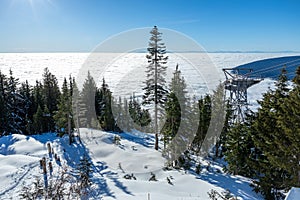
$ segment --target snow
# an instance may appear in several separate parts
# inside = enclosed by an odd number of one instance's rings
[[[49,161],[54,159],[48,156],[47,147],[47,143],[50,143],[54,150],[61,159],[61,164],[54,163],[54,167],[55,171],[61,170],[63,166],[74,169],[79,162],[79,159],[85,154],[92,160],[93,176],[92,174],[93,187],[96,191],[97,199],[147,199],[149,194],[150,199],[164,200],[165,199],[208,199],[208,192],[212,189],[222,192],[227,189],[234,195],[242,199],[248,200],[253,199],[262,199],[262,197],[253,192],[249,185],[251,181],[243,177],[233,176],[223,173],[221,163],[206,160],[198,158],[205,167],[210,161],[210,170],[203,169],[199,175],[192,171],[176,170],[167,170],[163,169],[166,160],[162,157],[160,152],[154,150],[153,146],[154,140],[153,136],[138,132],[117,134],[104,132],[99,130],[85,129],[80,129],[82,143],[77,142],[69,146],[67,136],[60,138],[53,134],[49,133],[40,135],[28,136],[18,135],[4,136],[0,138],[0,143],[2,147],[0,151],[0,164],[1,168],[0,181],[0,195],[1,199],[19,199],[18,195],[24,184],[29,184],[33,181],[35,176],[41,176],[42,172],[39,166],[39,160],[45,156]],[[123,177],[127,174],[133,174],[137,180],[128,180]],[[114,144],[114,137],[117,135],[121,137],[120,144]],[[151,173],[155,174],[157,181],[150,182]],[[168,184],[167,177],[170,179],[173,185]]]
[[[295,187],[291,188],[291,189],[287,195],[285,199],[286,200],[299,200],[300,196],[300,188],[296,188]]]

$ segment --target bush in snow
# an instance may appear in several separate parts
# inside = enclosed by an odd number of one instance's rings
[[[151,176],[149,180],[150,181],[157,181],[155,174],[151,172]]]
[[[115,135],[113,139],[113,143],[117,145],[120,145],[121,137],[119,135]]]

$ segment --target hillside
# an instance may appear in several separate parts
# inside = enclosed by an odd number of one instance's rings
[[[153,137],[149,135],[136,132],[135,134],[124,133],[120,135],[121,139],[120,144],[114,144],[114,139],[116,134],[95,130],[81,129],[82,144],[78,141],[70,146],[68,143],[68,137],[64,137],[60,138],[50,133],[41,135],[25,136],[16,134],[0,138],[0,163],[1,167],[0,182],[0,193],[1,199],[20,199],[19,194],[23,186],[32,184],[36,176],[42,176],[42,171],[39,166],[39,160],[44,156],[53,163],[53,174],[61,170],[66,166],[69,170],[74,170],[79,163],[80,158],[84,155],[91,159],[93,172],[91,191],[89,198],[94,199],[146,199],[149,197],[156,200],[173,199],[208,199],[208,193],[212,188],[220,192],[228,189],[233,195],[240,197],[238,199],[263,199],[253,191],[249,185],[251,181],[242,177],[235,176],[231,176],[222,172],[222,167],[221,162],[214,162],[210,160],[194,157],[195,160],[199,160],[202,166],[200,176],[194,172],[195,167],[193,165],[190,171],[178,170],[163,170],[165,161],[161,156],[160,152],[153,150]],[[55,153],[61,158],[61,162],[56,162],[53,157],[48,155],[47,148],[47,143],[50,143]],[[123,178],[127,174],[133,174],[136,180]],[[151,173],[155,174],[157,181],[149,181]],[[167,177],[171,180],[171,184],[168,183]]]

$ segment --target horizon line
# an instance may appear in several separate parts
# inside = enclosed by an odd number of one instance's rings
[[[273,51],[253,50],[244,50],[246,51],[238,50],[224,50],[204,51],[196,51],[190,50],[192,51],[167,51],[167,53],[300,53],[300,51],[288,50]],[[1,54],[10,53],[147,53],[147,50],[140,50],[136,51],[129,52],[115,51],[0,51]]]

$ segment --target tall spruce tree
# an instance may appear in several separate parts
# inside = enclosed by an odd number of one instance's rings
[[[287,83],[286,71],[284,67],[281,73],[276,84],[275,90],[271,90],[265,94],[263,100],[258,102],[262,108],[259,108],[256,119],[253,125],[254,130],[258,133],[253,138],[255,146],[262,154],[258,157],[258,161],[256,166],[257,172],[256,190],[261,192],[265,197],[267,199],[276,199],[281,193],[277,191],[288,188],[285,180],[290,179],[290,175],[287,170],[277,164],[276,164],[279,158],[281,159],[284,154],[277,148],[284,140],[285,142],[286,134],[282,126],[280,121],[285,120],[283,119],[284,111],[282,105],[288,97],[288,91],[289,91]]]
[[[146,71],[146,86],[142,89],[144,90],[143,101],[143,105],[150,104],[154,104],[154,122],[155,144],[155,149],[158,150],[158,133],[159,135],[158,126],[159,116],[164,106],[166,101],[166,97],[168,92],[166,88],[166,83],[165,78],[167,65],[166,67],[168,57],[165,56],[166,52],[166,48],[161,38],[162,33],[159,32],[157,27],[155,26],[150,32],[151,35],[148,49],[148,53],[146,57],[149,64]]]
[[[137,129],[141,127],[143,129],[139,131],[145,131],[145,126],[147,126],[151,121],[151,119],[149,111],[147,109],[143,109],[138,101],[135,96],[132,96],[130,99],[128,108],[130,116],[133,121],[133,122],[138,126],[134,127],[135,126],[131,127]]]
[[[168,144],[170,139],[173,139],[179,130],[179,126],[187,123],[183,123],[183,120],[187,120],[187,108],[188,100],[189,100],[187,96],[186,84],[184,78],[181,74],[181,72],[178,68],[178,63],[173,74],[173,77],[170,84],[170,92],[167,97],[167,101],[165,106],[166,120],[166,121],[162,130],[162,133],[164,137],[164,146],[165,148],[167,143]],[[187,128],[186,126],[185,129]]]
[[[24,99],[22,95],[20,94],[18,90],[19,80],[13,76],[13,73],[11,69],[9,72],[9,76],[7,80],[6,102],[6,103],[8,110],[8,122],[7,131],[10,133],[17,133],[22,134],[22,130],[24,130],[22,126],[25,122],[23,121],[25,121],[24,114],[25,116],[25,111],[23,107],[24,103]]]
[[[91,75],[89,71],[86,79],[83,85],[82,91],[81,93],[82,105],[86,111],[86,117],[85,115],[86,120],[86,124],[83,126],[90,128],[97,128],[98,126],[96,117],[95,102],[95,97],[97,88],[94,79]]]
[[[32,94],[33,98],[33,103],[32,107],[33,111],[32,133],[42,133],[47,131],[47,126],[46,124],[47,122],[44,115],[44,108],[45,106],[43,92],[43,86],[41,82],[40,81],[36,81],[36,83],[34,87],[33,88]]]
[[[101,87],[102,88],[97,89],[95,98],[96,114],[98,119],[100,123],[101,128],[106,131],[119,131],[119,128],[118,128],[113,115],[112,110],[112,103],[113,99],[112,94],[107,85],[104,78],[103,79]]]
[[[7,134],[8,121],[7,122],[8,116],[8,110],[6,102],[6,97],[7,81],[7,77],[3,74],[2,74],[0,70],[0,136]]]
[[[60,132],[64,133],[68,133],[70,138],[69,142],[71,145],[72,141],[72,130],[74,127],[73,119],[72,106],[72,98],[70,90],[68,86],[68,83],[65,77],[64,80],[62,87],[62,91],[59,102],[58,107],[58,111],[55,113],[54,118],[56,125]]]
[[[73,79],[72,82],[72,107],[74,124],[77,129],[78,134],[80,135],[80,129],[78,128],[85,127],[86,127],[87,123],[86,114],[87,116],[87,110],[82,97],[75,81],[75,79]]]
[[[270,159],[271,164],[281,169],[285,172],[285,177],[283,177],[282,185],[287,188],[294,187],[300,187],[300,164],[299,166],[300,158],[300,81],[300,67],[296,70],[296,75],[293,81],[293,88],[288,95],[283,96],[283,100],[280,102],[280,106],[281,114],[277,116],[277,126],[282,130],[281,134],[276,135],[276,150],[277,154],[273,153]],[[283,88],[287,91],[285,84]]]
[[[19,87],[19,92],[21,96],[22,96],[24,100],[20,105],[23,109],[22,116],[21,118],[23,119],[21,125],[22,130],[23,134],[31,134],[33,130],[33,126],[32,125],[33,122],[34,108],[33,100],[34,101],[32,93],[32,89],[27,80],[26,79],[25,83],[22,83],[20,89]]]
[[[211,97],[208,95],[204,96],[206,97],[200,99],[197,104],[199,109],[198,117],[199,122],[197,131],[195,137],[193,141],[193,146],[197,153],[198,152],[199,152],[205,137],[207,133],[211,118]]]
[[[53,117],[55,113],[58,109],[57,105],[60,97],[60,92],[57,79],[49,70],[50,69],[46,68],[44,69],[43,80],[43,89],[42,93],[45,106],[43,110],[44,111],[43,116],[48,119],[47,120],[47,132],[50,131],[55,131],[55,123]]]

